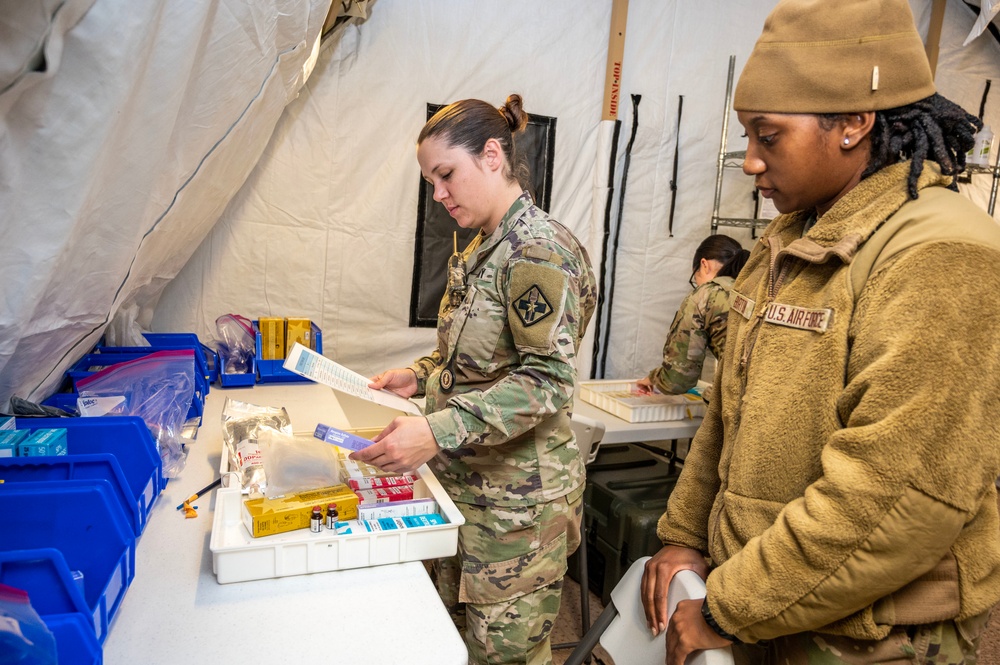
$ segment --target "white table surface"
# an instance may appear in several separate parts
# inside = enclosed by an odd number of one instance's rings
[[[135,577],[112,624],[104,648],[105,665],[202,663],[237,664],[278,663],[451,664],[467,664],[467,651],[421,562],[414,562],[220,585],[212,572],[212,555],[209,548],[215,492],[198,500],[198,518],[188,520],[175,507],[218,476],[222,452],[221,413],[226,396],[260,405],[286,407],[295,431],[312,431],[318,421],[338,427],[370,427],[384,425],[398,413],[319,385],[309,384],[261,384],[254,388],[224,389],[214,385],[206,401],[203,422],[180,476],[171,480],[158,498],[137,546]]]
[[[606,430],[601,442],[605,444],[660,441],[692,438],[703,420],[699,417],[680,420],[637,423],[631,423],[584,401],[577,395],[574,400],[574,413],[602,422],[605,426]]]

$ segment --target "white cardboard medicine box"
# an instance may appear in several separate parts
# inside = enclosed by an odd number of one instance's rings
[[[634,423],[680,420],[703,416],[705,411],[705,403],[699,396],[688,393],[677,395],[666,395],[662,394],[640,395],[635,393],[636,381],[608,380],[596,380],[594,381],[580,381],[579,386],[579,396],[583,400],[626,421]]]
[[[416,471],[419,478],[414,485],[414,498],[434,498],[447,524],[416,528],[357,534],[314,533],[305,529],[256,538],[251,536],[242,522],[241,509],[245,497],[240,490],[238,478],[228,470],[228,454],[223,450],[221,470],[224,484],[216,491],[216,504],[210,541],[214,572],[220,584],[421,560],[451,556],[457,552],[458,529],[465,519],[426,464]]]

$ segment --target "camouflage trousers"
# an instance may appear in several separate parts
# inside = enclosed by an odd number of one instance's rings
[[[756,663],[767,665],[904,665],[975,665],[977,661],[976,650],[989,616],[988,612],[966,620],[958,621],[951,620],[918,626],[896,626],[884,640],[869,641],[809,632],[782,637],[771,641],[762,647],[743,645],[734,645],[734,655],[737,665]]]
[[[582,514],[582,487],[567,496],[545,504],[513,507],[486,507],[457,503],[467,522],[459,528],[459,550],[457,556],[434,561],[431,573],[439,593],[468,647],[470,665],[497,665],[504,664],[545,665],[551,662],[550,632],[558,614],[567,558],[579,545]]]

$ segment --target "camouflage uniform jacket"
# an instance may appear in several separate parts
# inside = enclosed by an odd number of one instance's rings
[[[810,631],[868,640],[883,640],[893,628],[978,616],[1000,601],[1000,528],[995,481],[1000,473],[1000,312],[995,299],[1000,287],[1000,227],[969,199],[949,189],[936,164],[928,161],[918,181],[919,198],[907,200],[908,162],[887,167],[861,181],[802,235],[805,213],[778,215],[761,236],[733,287],[727,339],[710,404],[658,526],[661,541],[703,550],[716,565],[706,580],[708,609],[721,628],[748,643]]]
[[[699,286],[685,298],[675,316],[663,349],[663,364],[649,373],[648,379],[659,392],[666,394],[678,394],[686,392],[695,386],[702,372],[707,350],[710,349],[716,358],[720,358],[724,347],[730,300],[730,292],[734,279],[730,277],[717,277]]]
[[[442,452],[428,463],[456,501],[486,505],[530,505],[552,501],[580,487],[585,475],[569,422],[576,374],[576,353],[596,303],[596,284],[587,252],[567,229],[549,218],[525,193],[515,201],[490,237],[478,236],[464,253],[468,291],[460,305],[451,309],[446,292],[439,315],[437,349],[411,366],[418,379],[418,394],[426,394],[426,417]],[[455,376],[452,393],[441,390],[442,371],[450,367]]]

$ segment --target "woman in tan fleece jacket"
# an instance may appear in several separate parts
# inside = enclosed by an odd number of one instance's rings
[[[749,138],[744,170],[781,213],[761,237],[734,285],[727,340],[712,401],[657,531],[665,546],[646,566],[641,593],[652,632],[667,631],[668,664],[681,665],[691,651],[734,644],[734,656],[784,665],[854,663],[971,663],[990,609],[1000,601],[1000,528],[995,481],[1000,473],[1000,268],[1000,226],[953,189],[980,122],[938,94],[906,0],[782,0],[772,12],[737,84],[734,106]],[[665,591],[673,573],[691,568],[706,578],[706,600],[681,602],[667,627]]]

